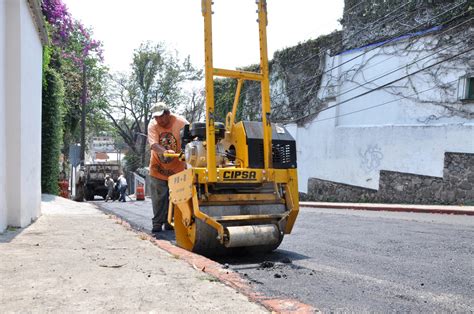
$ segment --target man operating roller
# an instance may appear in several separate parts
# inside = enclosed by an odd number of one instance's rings
[[[152,114],[152,121],[150,121],[148,128],[148,140],[150,147],[151,154],[150,163],[150,191],[152,202],[153,211],[152,226],[152,233],[157,233],[163,230],[172,230],[172,226],[168,224],[167,220],[169,200],[168,177],[177,173],[185,169],[185,162],[181,161],[177,158],[168,158],[163,156],[164,153],[178,153],[181,151],[180,134],[180,129],[189,123],[182,117],[171,113],[169,108],[165,103],[161,102],[153,106],[151,110]]]

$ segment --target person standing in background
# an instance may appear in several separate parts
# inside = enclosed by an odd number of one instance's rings
[[[114,200],[113,197],[114,187],[115,183],[113,179],[112,179],[108,174],[105,179],[105,186],[107,187],[108,193],[105,199],[105,203],[106,202],[109,200]]]
[[[127,181],[125,177],[124,177],[122,173],[117,180],[118,187],[120,195],[119,200],[119,202],[126,202],[125,196],[126,197]]]

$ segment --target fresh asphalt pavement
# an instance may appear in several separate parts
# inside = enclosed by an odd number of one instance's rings
[[[113,214],[128,222],[134,229],[146,232],[151,234],[152,225],[151,220],[153,216],[151,201],[148,197],[143,201],[136,201],[128,196],[126,202],[110,201],[106,202],[102,200],[98,200],[96,196],[96,200],[92,202],[105,212]],[[174,232],[167,231],[160,234],[160,239],[168,240],[175,244]]]
[[[241,274],[258,291],[268,296],[293,298],[327,312],[332,311],[366,311],[385,312],[389,311],[438,312],[474,312],[473,300],[474,282],[473,255],[474,217],[437,214],[379,212],[316,208],[302,208],[291,235],[287,235],[278,250],[270,254],[259,256],[234,256],[216,260]],[[130,201],[125,203],[94,201],[99,207],[126,220],[135,228],[150,232],[152,212],[150,200],[141,201]],[[174,233],[164,231],[159,237],[174,242]]]

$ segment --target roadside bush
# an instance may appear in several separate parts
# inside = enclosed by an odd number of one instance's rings
[[[42,193],[46,193],[58,195],[58,181],[60,170],[60,156],[62,144],[63,128],[64,84],[62,80],[55,70],[46,66],[44,69],[43,92],[42,99],[42,140],[41,163],[41,181]]]

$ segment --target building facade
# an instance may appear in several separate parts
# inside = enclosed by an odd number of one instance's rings
[[[33,0],[0,0],[0,196],[0,232],[4,231],[8,226],[25,227],[38,217],[41,211],[41,112],[42,72],[42,46],[48,42],[39,1]]]
[[[91,151],[96,152],[104,152],[106,153],[111,152],[115,152],[116,150],[114,138],[110,136],[104,135],[100,135],[102,136],[97,136],[91,137],[90,143],[90,147]]]

